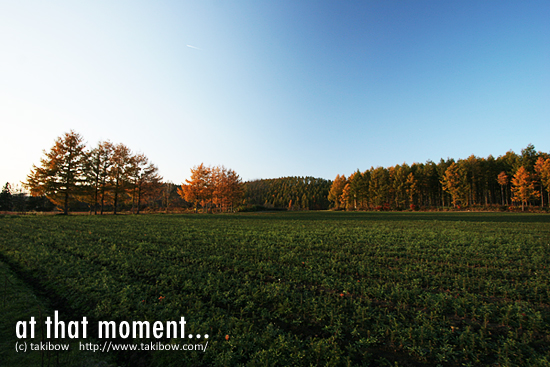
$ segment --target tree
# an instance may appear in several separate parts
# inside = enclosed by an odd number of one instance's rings
[[[109,171],[110,187],[113,199],[113,214],[117,215],[117,212],[119,201],[124,201],[123,195],[126,193],[130,183],[129,174],[132,167],[132,157],[131,150],[123,144],[120,143],[114,146],[112,154],[110,158],[111,162]]]
[[[132,203],[136,210],[136,214],[139,214],[142,200],[144,195],[153,194],[160,190],[162,177],[158,176],[158,168],[148,160],[148,158],[143,154],[138,154],[132,157],[131,157],[128,169],[128,174],[129,184],[131,185]]]
[[[363,176],[359,170],[358,170],[349,177],[350,191],[350,197],[353,201],[353,209],[357,209],[357,201],[362,202],[364,194]]]
[[[458,202],[462,202],[464,197],[464,191],[463,179],[460,168],[457,164],[453,162],[447,169],[441,182],[445,191],[449,192],[452,198],[452,204],[456,209]]]
[[[464,190],[465,198],[468,206],[477,204],[477,191],[478,193],[480,167],[479,160],[476,156],[472,155],[464,160],[458,161],[462,168],[461,174],[464,179],[465,185],[463,186]]]
[[[12,209],[12,199],[11,186],[7,181],[5,185],[0,193],[0,211],[11,211]]]
[[[538,182],[540,189],[541,209],[544,207],[544,198],[543,191],[544,185],[542,181],[543,181],[543,176],[545,160],[542,156],[539,156],[534,166],[534,179]]]
[[[540,175],[541,175],[541,184],[545,187],[548,194],[548,202],[550,207],[550,158],[547,158],[544,162]]]
[[[501,188],[502,205],[505,205],[505,202],[507,203],[508,201],[506,197],[506,202],[505,199],[504,188],[507,187],[508,183],[509,183],[509,179],[505,172],[503,170],[498,176],[497,180]]]
[[[341,206],[345,208],[347,210],[352,206],[351,201],[354,199],[352,194],[351,191],[350,183],[348,181],[344,187],[340,196],[340,202]]]
[[[371,177],[370,175],[369,195],[372,199],[374,205],[379,207],[385,205],[383,204],[389,203],[388,199],[390,186],[389,177],[389,172],[386,168],[382,167],[378,167],[372,170]]]
[[[441,158],[439,163],[437,165],[437,173],[439,180],[438,192],[439,192],[441,204],[442,207],[445,207],[447,202],[449,202],[448,198],[449,198],[450,194],[448,194],[444,188],[442,183],[443,183],[445,177],[445,173],[448,167],[453,163],[454,163],[454,160],[447,158],[447,160],[446,161]]]
[[[414,208],[414,198],[417,194],[418,190],[417,186],[417,182],[412,172],[410,172],[407,177],[406,182],[406,189],[409,200],[410,206],[412,208]]]
[[[242,181],[238,174],[232,169],[225,170],[225,178],[223,181],[225,185],[226,203],[233,209],[235,205],[242,201],[242,198],[244,193],[244,189]]]
[[[338,174],[332,184],[328,195],[328,200],[334,203],[335,208],[338,209],[340,206],[340,198],[342,194],[347,181],[346,177],[343,175],[341,176]]]
[[[202,163],[191,170],[192,174],[190,179],[177,190],[178,194],[185,200],[195,204],[195,213],[199,204],[204,207],[209,206],[212,211],[215,206],[222,211],[235,208],[233,207],[241,202],[244,194],[244,187],[242,181],[239,176],[234,170],[225,168],[224,166],[206,167]]]
[[[177,193],[188,202],[194,203],[195,207],[195,212],[197,212],[198,206],[200,204],[204,206],[211,196],[211,169],[205,166],[202,162],[199,166],[195,166],[191,171],[191,178],[185,180],[187,184],[182,184]]]
[[[534,168],[535,163],[538,155],[533,144],[529,144],[527,147],[521,150],[521,155],[520,160],[521,166],[525,169],[530,173],[532,173]]]
[[[407,181],[410,169],[408,165],[404,163],[403,165],[396,165],[391,172],[390,177],[392,181],[392,187],[395,197],[395,206],[398,208],[402,208],[406,207],[407,197],[407,190],[408,186]]]
[[[38,168],[35,164],[27,178],[25,185],[33,196],[39,196],[44,195],[59,207],[62,207],[64,214],[68,214],[70,202],[80,195],[84,186],[85,180],[84,173],[86,165],[86,155],[84,149],[83,139],[81,135],[72,130],[68,133],[66,133],[61,137],[57,138],[54,145],[48,153],[44,152],[45,156],[41,160],[41,164]]]
[[[521,166],[511,180],[513,185],[512,190],[513,196],[513,200],[517,201],[521,201],[522,205],[522,211],[524,211],[525,204],[527,204],[528,200],[538,197],[539,193],[535,189],[534,183],[528,171],[522,166]]]
[[[97,214],[98,206],[100,207],[100,214],[103,214],[105,202],[105,198],[107,191],[108,180],[110,169],[113,163],[112,155],[113,155],[114,146],[110,141],[99,142],[97,147],[93,149],[88,155],[88,161],[86,171],[87,180],[90,187],[90,193],[94,214]]]

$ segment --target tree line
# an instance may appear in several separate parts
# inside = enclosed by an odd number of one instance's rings
[[[47,152],[45,150],[39,166],[33,165],[31,172],[27,177],[25,184],[32,196],[44,196],[67,214],[72,203],[78,202],[87,204],[92,212],[103,214],[107,207],[116,214],[122,205],[131,206],[131,211],[139,213],[143,203],[147,197],[158,195],[162,187],[162,178],[158,173],[158,168],[142,153],[134,154],[128,147],[121,143],[115,145],[109,141],[99,142],[97,146],[91,149],[86,149],[82,136],[71,130],[55,140],[54,146]]]
[[[527,206],[550,207],[550,154],[538,151],[530,144],[518,154],[510,150],[503,156],[482,158],[472,155],[465,159],[442,159],[437,163],[431,162],[396,165],[389,167],[373,167],[362,172],[358,170],[348,176],[338,174],[333,181],[311,177],[287,177],[243,182],[236,172],[223,166],[208,167],[201,163],[191,169],[191,177],[180,185],[163,181],[156,166],[142,153],[134,154],[126,145],[102,141],[90,149],[86,148],[83,137],[73,130],[57,138],[52,148],[43,155],[38,166],[34,165],[24,185],[33,197],[28,197],[21,190],[13,195],[10,185],[6,184],[0,193],[0,211],[25,210],[48,211],[57,205],[66,215],[70,209],[102,214],[107,211],[115,214],[121,210],[138,213],[145,208],[156,210],[184,210],[193,207],[196,212],[199,208],[211,212],[220,212],[250,209],[322,210],[330,208],[350,210],[395,210],[451,207],[460,208],[464,207],[517,206],[523,209]]]
[[[212,211],[232,211],[242,204],[243,184],[238,174],[233,170],[223,166],[207,167],[203,164],[191,169],[191,179],[180,185],[169,182],[163,182],[156,166],[142,153],[134,154],[124,143],[114,144],[109,141],[101,141],[93,149],[87,149],[82,136],[72,130],[57,138],[52,148],[45,152],[38,166],[34,165],[24,185],[32,196],[28,197],[22,193],[14,195],[8,182],[0,194],[0,210],[6,211],[30,209],[40,211],[52,210],[55,205],[67,215],[70,209],[82,211],[87,210],[96,214],[103,214],[107,211],[116,214],[122,209],[138,214],[145,207],[159,211],[182,210],[194,206],[196,212],[199,207]]]
[[[481,158],[473,155],[465,159],[441,159],[439,163],[432,162],[396,165],[387,168],[383,167],[371,168],[363,172],[358,170],[347,177],[343,175],[337,175],[329,191],[328,198],[333,208],[351,210],[397,210],[422,208],[491,206],[498,205],[506,206],[513,205],[521,206],[522,210],[528,205],[543,207],[550,202],[550,154],[536,151],[533,145],[528,145],[519,155],[510,150],[504,156]]]

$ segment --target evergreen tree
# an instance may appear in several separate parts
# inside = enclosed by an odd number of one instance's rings
[[[13,199],[11,191],[11,186],[7,181],[0,193],[0,211],[12,211]]]

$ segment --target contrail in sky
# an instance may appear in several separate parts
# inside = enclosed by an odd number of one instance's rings
[[[186,45],[187,47],[199,50],[203,50],[199,48],[191,45]]]

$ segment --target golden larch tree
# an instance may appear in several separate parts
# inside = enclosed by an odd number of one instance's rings
[[[522,205],[522,211],[524,211],[525,206],[528,202],[530,200],[539,196],[539,193],[535,190],[535,186],[531,176],[527,170],[522,166],[521,166],[511,180],[513,187],[512,185],[513,201],[520,201]]]
[[[340,176],[339,174],[338,174],[333,182],[330,190],[328,196],[328,200],[334,203],[334,204],[337,210],[340,206],[340,198],[343,192],[343,190],[347,182],[345,175]]]
[[[443,189],[451,195],[452,199],[453,206],[456,207],[458,203],[464,201],[465,192],[465,188],[463,184],[463,178],[462,173],[459,167],[454,161],[447,169],[441,182]]]
[[[199,205],[205,206],[211,197],[212,187],[211,177],[212,178],[211,168],[206,166],[202,163],[199,165],[191,169],[191,175],[190,179],[185,179],[186,183],[181,185],[177,192],[185,200],[194,204],[196,213]]]
[[[86,154],[82,136],[71,129],[71,131],[56,139],[54,146],[47,152],[44,151],[45,157],[41,159],[41,164],[38,168],[35,164],[27,178],[25,185],[33,196],[39,196],[44,195],[56,205],[62,208],[64,214],[68,214],[70,202],[82,195],[85,185]]]

